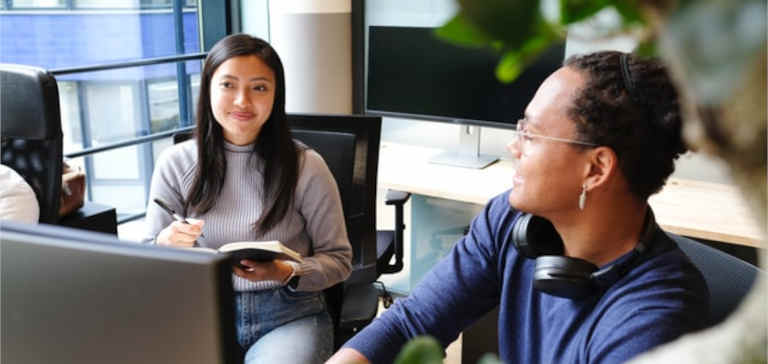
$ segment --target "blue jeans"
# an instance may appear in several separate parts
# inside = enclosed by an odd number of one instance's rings
[[[245,364],[266,363],[323,363],[332,355],[333,329],[331,320],[326,308],[322,292],[294,292],[284,288],[261,291],[249,292],[236,292],[236,325],[239,344],[246,350]]]

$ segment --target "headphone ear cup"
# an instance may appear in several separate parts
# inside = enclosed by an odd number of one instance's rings
[[[596,289],[592,280],[592,274],[598,269],[595,265],[585,260],[570,257],[546,255],[536,258],[533,287],[540,291],[555,296],[576,299],[582,298],[591,294]]]
[[[561,255],[563,252],[563,243],[561,238],[550,221],[544,218],[527,213],[521,215],[516,221],[513,227],[512,235],[513,243],[519,252],[528,258],[533,259],[541,255]]]
[[[520,254],[530,259],[534,259],[539,255],[532,243],[533,242],[528,236],[528,226],[534,215],[525,213],[518,217],[513,227],[512,236],[513,243]]]

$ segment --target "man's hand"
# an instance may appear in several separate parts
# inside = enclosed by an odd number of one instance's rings
[[[342,348],[331,357],[325,364],[370,364],[370,361],[358,351],[354,349],[348,348]]]

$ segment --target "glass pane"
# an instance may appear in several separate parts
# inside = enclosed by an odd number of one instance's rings
[[[171,7],[172,5],[172,0],[141,0],[141,3],[142,7]]]
[[[102,180],[126,180],[135,181],[140,177],[139,162],[137,147],[125,147],[111,150],[93,155],[94,170],[92,175],[95,179]]]
[[[106,8],[85,11],[71,9],[31,12],[9,10],[0,14],[0,63],[11,63],[31,65],[49,69],[54,69],[190,53],[201,52],[197,8],[185,8],[182,15],[183,25],[183,39],[175,39],[174,13],[172,7],[144,9],[127,12],[117,12],[113,9],[140,7],[139,0],[77,0],[74,7],[93,7]],[[57,6],[66,2],[59,0],[14,0],[14,6]]]
[[[179,126],[179,106],[178,83],[175,81],[155,82],[148,85],[148,89],[150,112],[150,129],[152,133],[174,129]]]
[[[62,125],[63,139],[63,150],[64,154],[74,152],[83,149],[82,126],[80,114],[80,106],[78,94],[79,90],[79,83],[72,81],[57,81],[59,93],[60,105],[60,110]]]
[[[139,90],[138,84],[115,82],[113,83],[86,83],[87,112],[90,128],[92,145],[97,146],[116,142],[137,136],[139,127],[138,123],[140,110],[140,102],[137,98]]]
[[[154,8],[168,8],[172,6],[172,0],[74,0],[74,6],[80,8]]]
[[[74,0],[73,5],[78,8],[139,8],[139,0]]]
[[[12,0],[10,5],[14,8],[56,8],[65,6],[67,0]]]
[[[191,103],[192,116],[190,122],[192,124],[194,124],[196,120],[197,104],[199,100],[200,82],[200,73],[190,75],[190,79],[191,95],[192,95],[191,99],[192,105]]]

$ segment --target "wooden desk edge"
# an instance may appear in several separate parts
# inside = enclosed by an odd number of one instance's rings
[[[480,205],[484,205],[493,197],[508,190],[500,186],[493,186],[494,191],[476,191],[470,188],[455,190],[440,189],[429,183],[417,185],[413,184],[397,183],[397,177],[379,174],[380,187],[408,192],[420,195]],[[732,231],[719,231],[709,230],[689,224],[665,224],[663,217],[659,222],[663,229],[676,234],[694,238],[723,242],[760,248],[764,246],[761,227],[755,220],[751,222],[746,232]],[[728,196],[725,198],[737,198],[738,192],[737,188],[731,185],[702,181],[682,179],[672,177],[667,182],[666,189],[651,197],[651,205],[654,206],[654,199],[658,200],[660,195],[666,195],[687,189],[716,191],[719,196]],[[430,148],[407,146],[402,147],[393,143],[383,143],[381,147],[391,153],[396,150],[413,150],[414,157],[424,154],[423,150],[431,151]],[[495,175],[501,170],[509,169],[509,163],[502,161],[493,164],[485,169]],[[741,211],[747,209],[739,200],[733,205]],[[425,163],[424,159],[416,157],[410,163]]]

